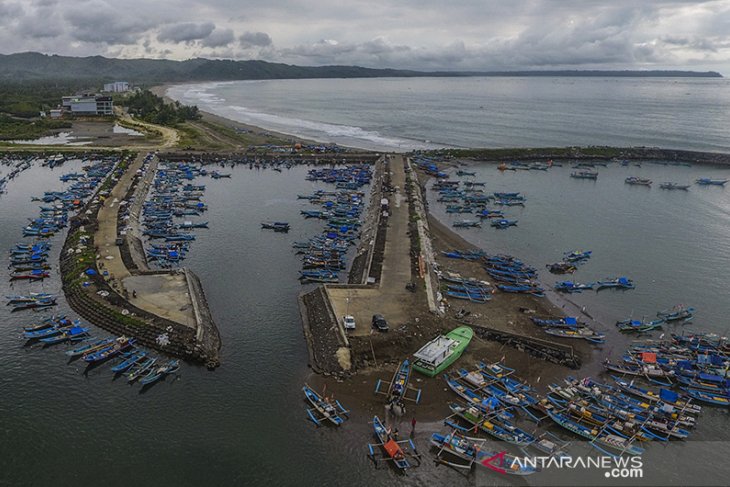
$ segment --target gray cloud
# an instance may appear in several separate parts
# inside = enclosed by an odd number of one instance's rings
[[[162,28],[157,36],[157,40],[161,42],[170,42],[175,43],[188,42],[207,38],[215,30],[215,24],[211,22],[198,23],[190,22],[182,23],[169,25]]]
[[[202,40],[201,44],[203,47],[216,48],[226,46],[234,42],[235,38],[234,33],[232,29],[215,29],[210,35]]]
[[[243,49],[254,47],[263,47],[268,46],[272,44],[272,40],[270,36],[263,32],[245,32],[239,37],[239,41],[240,45]]]
[[[582,67],[613,69],[699,67],[730,72],[730,1],[726,0],[509,0],[452,0],[446,8],[442,0],[378,0],[374,3],[319,0],[299,9],[297,3],[247,0],[243,10],[238,0],[49,0],[0,0],[0,53],[34,50],[69,55],[108,55],[184,59],[196,56],[265,60],[309,65],[324,64],[356,64],[365,66],[437,70],[471,70]]]

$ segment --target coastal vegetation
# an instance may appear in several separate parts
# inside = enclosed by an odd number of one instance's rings
[[[67,121],[55,120],[51,120],[43,118],[35,120],[29,120],[14,118],[4,114],[0,114],[0,140],[26,140],[33,139],[44,136],[55,130],[70,128],[72,124]]]
[[[122,104],[127,107],[129,113],[137,117],[146,122],[168,126],[175,126],[180,123],[191,120],[199,120],[201,116],[197,107],[184,105],[176,101],[172,103],[166,103],[164,99],[154,94],[148,90],[141,90],[128,95],[121,100]]]

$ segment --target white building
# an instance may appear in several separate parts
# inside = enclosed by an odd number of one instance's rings
[[[116,93],[125,92],[129,91],[129,83],[125,81],[116,81],[116,82],[104,84],[103,92],[111,92]]]
[[[75,115],[113,115],[113,104],[112,97],[93,94],[78,94],[80,95],[66,96],[62,97],[62,107],[64,111],[69,112]]]

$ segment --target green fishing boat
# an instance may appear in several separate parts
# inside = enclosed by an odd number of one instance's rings
[[[467,326],[462,326],[453,330],[444,336],[439,336],[426,344],[414,354],[415,362],[412,369],[430,377],[433,377],[439,374],[447,368],[459,358],[469,343],[473,336],[473,330]]]

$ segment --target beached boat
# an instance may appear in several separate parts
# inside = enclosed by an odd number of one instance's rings
[[[535,440],[534,436],[513,425],[503,417],[506,416],[499,412],[485,413],[474,406],[464,406],[454,403],[450,403],[449,406],[454,416],[468,423],[470,427],[466,428],[452,421],[451,417],[444,419],[445,424],[459,431],[470,432],[480,431],[500,440],[518,446],[528,446]]]
[[[429,377],[433,377],[439,374],[447,368],[459,358],[469,343],[473,336],[473,330],[467,326],[462,326],[453,330],[444,336],[439,336],[426,344],[414,354],[415,362],[413,365],[413,369]]]
[[[534,474],[539,470],[531,466],[521,464],[513,455],[505,454],[498,454],[485,449],[484,446],[485,440],[463,436],[455,431],[445,435],[433,433],[431,437],[431,444],[438,449],[437,457],[439,462],[450,466],[469,470],[475,465],[485,467],[503,474],[524,476]],[[442,456],[446,452],[456,457],[467,461],[469,463],[461,464],[445,460]]]
[[[407,358],[399,366],[396,370],[388,386],[387,391],[381,391],[380,389],[384,382],[379,379],[376,383],[375,393],[384,394],[386,395],[388,403],[398,402],[404,399],[412,400],[416,403],[420,402],[421,390],[413,387],[409,385],[409,381],[411,373],[411,366],[410,362]],[[415,397],[407,397],[408,391],[412,391]]]
[[[603,343],[605,338],[605,334],[598,332],[587,327],[569,328],[552,328],[548,327],[543,329],[544,332],[551,335],[563,338],[584,339],[592,343]]]
[[[306,383],[303,387],[303,391],[307,400],[311,403],[313,407],[307,410],[307,414],[310,420],[319,426],[323,420],[327,420],[336,426],[340,426],[347,419],[349,412],[337,400],[324,397],[315,391],[309,386]]]
[[[382,423],[378,416],[374,416],[372,422],[375,435],[379,442],[375,444],[368,444],[369,456],[373,461],[377,461],[374,448],[381,447],[385,453],[380,457],[387,461],[391,461],[396,468],[403,472],[410,468],[420,464],[420,457],[412,440],[408,439],[399,441],[393,431]],[[410,461],[415,460],[415,464]]]

